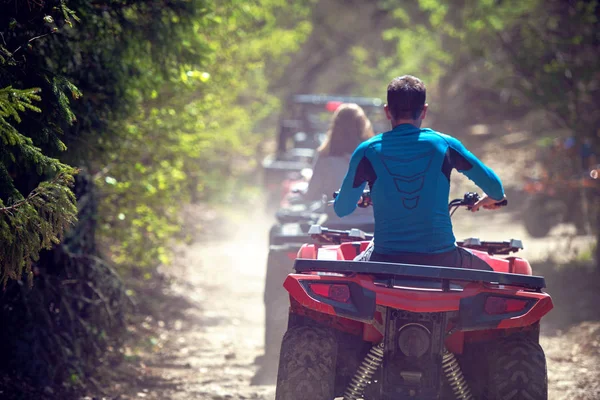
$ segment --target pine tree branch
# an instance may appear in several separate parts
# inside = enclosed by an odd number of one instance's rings
[[[34,37],[30,39],[25,43],[21,45],[13,51],[10,53],[11,57],[13,56],[25,46],[28,45],[34,41],[45,37],[56,33],[58,31],[51,31],[51,32]]]
[[[18,208],[29,203],[36,197],[40,195],[45,193],[46,188],[42,188],[38,186],[38,187],[33,190],[26,198],[21,200],[10,206],[0,208],[0,213],[10,214]],[[56,177],[49,182],[51,186],[57,183],[57,182],[63,179],[66,175],[71,173],[66,171],[60,173],[56,175]],[[79,172],[76,169],[74,173]]]

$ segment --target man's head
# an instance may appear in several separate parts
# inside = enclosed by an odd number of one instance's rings
[[[422,121],[425,117],[427,109],[426,98],[426,88],[423,82],[419,79],[411,75],[406,75],[392,79],[387,88],[387,104],[385,107],[386,116],[391,120],[393,127],[403,123],[412,123],[413,125],[420,126]]]

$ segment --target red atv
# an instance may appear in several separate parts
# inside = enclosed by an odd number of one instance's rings
[[[313,226],[310,232],[316,243],[302,246],[295,262],[295,272],[286,278],[284,286],[291,296],[288,328],[282,342],[277,383],[276,400],[331,400],[335,398],[372,400],[425,399],[471,399],[476,400],[547,399],[547,376],[545,356],[539,344],[540,319],[553,308],[551,297],[542,291],[546,284],[542,277],[533,276],[529,262],[517,257],[497,257],[523,249],[520,241],[486,242],[471,238],[457,244],[471,250],[490,265],[494,271],[376,262],[352,261],[360,252],[365,251],[371,237],[358,230],[342,231]],[[453,212],[460,206],[471,207],[479,197],[471,193],[449,204]]]

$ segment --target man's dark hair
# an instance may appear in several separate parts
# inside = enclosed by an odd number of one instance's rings
[[[406,75],[392,79],[387,88],[387,100],[388,108],[394,120],[409,119],[417,119],[423,109],[426,98],[426,88],[423,82],[419,79],[411,75]]]

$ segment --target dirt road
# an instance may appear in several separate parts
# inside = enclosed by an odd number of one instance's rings
[[[262,298],[266,259],[268,221],[260,217],[244,217],[229,223],[234,227],[232,236],[227,241],[205,238],[181,250],[176,266],[167,272],[175,279],[166,299],[176,302],[177,312],[173,311],[161,316],[161,321],[152,320],[146,321],[156,332],[155,338],[147,352],[141,352],[137,370],[142,375],[137,386],[121,394],[118,399],[186,400],[197,399],[256,399],[273,400],[274,386],[250,386],[250,380],[256,370],[253,359],[262,353],[264,316]],[[600,323],[587,323],[575,325],[562,333],[555,320],[552,326],[544,327],[542,342],[548,357],[550,400],[583,400],[600,399]],[[507,216],[499,215],[485,229],[493,236],[504,236]],[[557,237],[544,241],[530,241],[529,255],[534,257],[545,248],[556,245],[561,239]],[[458,224],[457,232],[467,231],[476,225],[474,220],[464,225]],[[520,231],[518,226],[511,233]]]

